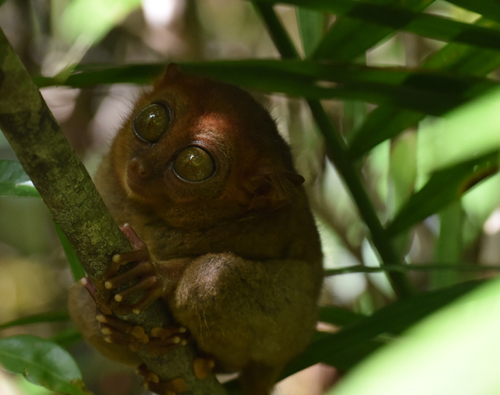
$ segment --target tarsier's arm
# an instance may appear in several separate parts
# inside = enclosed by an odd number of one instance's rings
[[[152,300],[161,297],[181,327],[185,327],[196,343],[201,354],[214,360],[216,371],[240,371],[244,394],[267,395],[287,362],[304,348],[314,331],[317,301],[322,275],[319,237],[302,187],[303,178],[295,172],[288,147],[278,134],[274,123],[265,110],[246,93],[232,86],[180,73],[172,64],[152,90],[141,97],[115,139],[96,176],[96,184],[118,224],[130,223],[150,251],[146,258],[139,252],[135,267],[128,274],[144,285],[138,291],[147,293],[135,308],[140,310]],[[84,334],[101,351],[106,346],[93,315],[93,298],[85,298],[81,290],[74,292],[71,300],[73,315]],[[95,297],[102,309],[118,312],[127,308],[113,284]],[[112,344],[105,351],[112,354],[114,349],[123,354],[117,357],[137,364],[134,353]],[[86,318],[79,316],[77,304],[84,304]],[[120,281],[113,275],[101,282],[112,282]],[[141,336],[140,330],[125,328],[125,332],[136,331]],[[113,322],[112,329],[122,325]]]

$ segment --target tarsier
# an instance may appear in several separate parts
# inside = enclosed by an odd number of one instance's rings
[[[122,228],[136,248],[133,252],[113,256],[112,268],[90,292],[94,298],[80,285],[74,286],[70,298],[70,311],[85,338],[103,354],[120,362],[139,365],[140,361],[135,351],[149,336],[139,332],[127,335],[128,326],[110,315],[141,311],[160,297],[181,327],[172,330],[177,342],[185,327],[200,353],[213,360],[215,372],[240,372],[241,388],[246,395],[268,395],[286,364],[306,347],[315,329],[318,296],[322,280],[322,255],[319,237],[302,185],[304,180],[294,169],[289,148],[279,134],[272,118],[249,94],[234,86],[180,72],[176,65],[170,65],[151,90],[141,96],[115,138],[95,177],[97,187],[118,225],[130,224]],[[144,292],[144,296],[133,306],[119,302],[134,292]],[[141,285],[119,293],[115,288],[134,277]],[[122,275],[114,274],[119,265],[134,262],[132,269]],[[99,285],[113,295],[111,300],[99,299]],[[169,334],[169,329],[154,328]]]

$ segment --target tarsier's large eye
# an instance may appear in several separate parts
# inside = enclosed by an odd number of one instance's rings
[[[211,177],[215,171],[215,164],[210,154],[202,148],[195,146],[189,146],[180,152],[175,159],[173,165],[175,173],[183,180],[191,182],[201,182]]]
[[[135,117],[133,125],[134,131],[139,138],[150,143],[155,143],[162,137],[169,127],[170,119],[170,114],[168,109],[163,105],[159,103],[152,103],[141,109]]]

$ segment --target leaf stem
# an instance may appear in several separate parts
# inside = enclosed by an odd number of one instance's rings
[[[372,241],[380,256],[384,268],[384,262],[400,262],[399,258],[395,251],[391,240],[385,231],[378,217],[371,201],[362,183],[359,175],[349,158],[345,142],[331,122],[320,102],[316,100],[308,100],[308,104],[315,120],[326,142],[328,158],[332,161],[342,178],[358,208],[360,214],[371,234]],[[266,24],[272,39],[283,58],[300,58],[297,51],[274,11],[271,5],[254,0],[252,3]],[[395,293],[402,298],[414,294],[413,289],[405,273],[392,271],[387,273]]]

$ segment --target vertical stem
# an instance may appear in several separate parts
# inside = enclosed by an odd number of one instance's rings
[[[391,240],[384,229],[369,197],[362,183],[359,175],[349,158],[345,142],[331,122],[320,102],[316,100],[308,100],[308,105],[317,124],[326,141],[327,155],[341,176],[358,208],[360,215],[371,233],[371,239],[380,256],[383,265],[400,263],[400,259],[395,251]],[[265,22],[272,38],[283,58],[300,58],[298,53],[274,11],[271,5],[253,1],[254,6]],[[397,272],[389,272],[387,275],[396,294],[400,297],[406,297],[414,293],[406,274]]]

